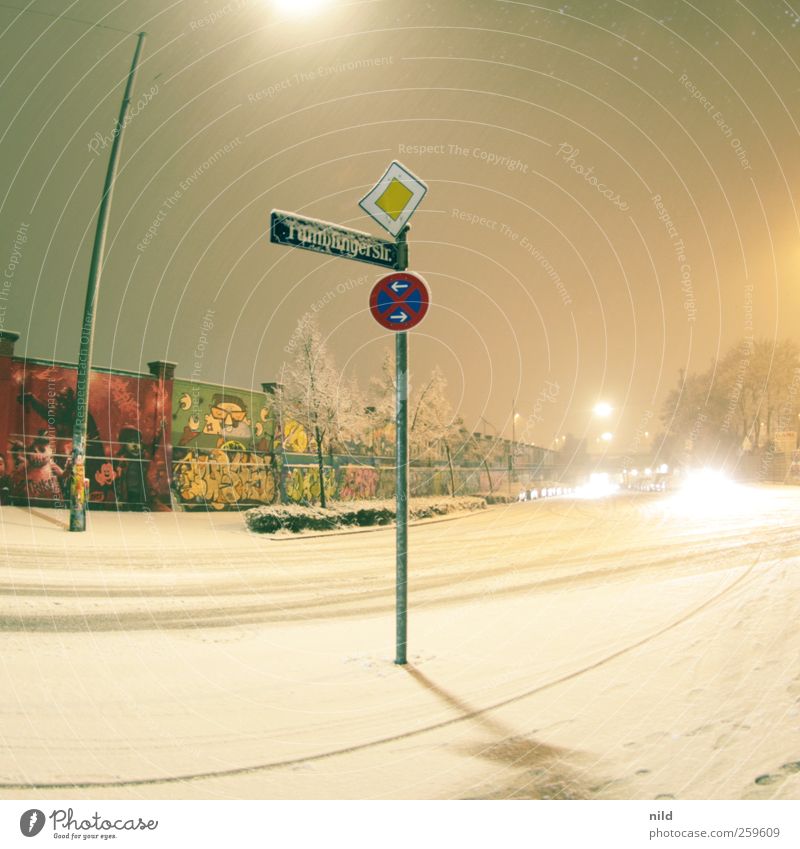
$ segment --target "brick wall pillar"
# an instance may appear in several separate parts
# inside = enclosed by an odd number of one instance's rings
[[[1,490],[8,485],[8,476],[11,470],[11,463],[8,450],[10,433],[14,430],[15,423],[14,418],[18,407],[14,393],[15,388],[12,380],[11,369],[15,345],[19,337],[18,333],[6,330],[0,330],[0,459],[2,460],[0,472],[0,498],[3,497]]]

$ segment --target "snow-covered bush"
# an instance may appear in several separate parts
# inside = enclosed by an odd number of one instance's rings
[[[483,497],[475,496],[462,496],[453,498],[447,497],[442,498],[426,497],[411,499],[409,511],[412,518],[419,519],[447,515],[451,513],[484,509],[487,502]]]
[[[274,533],[280,530],[286,530],[294,532],[305,530],[330,530],[339,526],[339,518],[334,510],[325,509],[314,507],[304,507],[297,505],[274,505],[255,508],[245,512],[245,520],[249,530],[259,533]]]
[[[482,496],[488,505],[513,503],[518,500],[518,495],[511,495],[507,493],[501,493],[495,492],[493,493],[480,495]]]
[[[389,524],[395,520],[395,501],[377,500],[373,501],[338,502],[325,509],[295,505],[280,505],[259,507],[246,511],[245,518],[248,529],[257,533],[274,533],[281,530],[296,532],[307,530],[331,530],[343,527],[365,527]],[[464,496],[455,498],[440,498],[432,497],[411,499],[409,505],[410,519],[420,519],[446,515],[457,512],[477,510],[486,508],[486,501],[483,497]]]

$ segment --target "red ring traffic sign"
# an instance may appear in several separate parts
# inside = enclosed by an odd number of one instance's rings
[[[421,276],[405,271],[387,275],[380,279],[372,289],[369,302],[370,311],[375,319],[382,327],[394,331],[405,331],[419,324],[427,312],[430,301],[430,297],[427,285]]]

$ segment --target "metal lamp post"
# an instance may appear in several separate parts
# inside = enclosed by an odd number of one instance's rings
[[[97,297],[102,269],[108,218],[121,146],[121,141],[132,89],[145,36],[145,32],[139,32],[138,38],[118,118],[114,130],[104,188],[99,211],[93,248],[81,331],[79,357],[77,367],[76,404],[70,483],[70,531],[86,531],[86,488],[85,465],[89,394],[89,384]]]

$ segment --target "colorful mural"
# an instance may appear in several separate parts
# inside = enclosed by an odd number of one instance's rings
[[[89,484],[88,493],[81,494],[93,505],[124,505],[129,508],[167,508],[169,504],[169,486],[166,472],[167,459],[159,448],[164,428],[165,382],[151,376],[111,372],[95,372],[91,375],[85,470]],[[76,409],[75,370],[67,366],[29,362],[13,361],[10,366],[8,391],[12,398],[9,414],[5,483],[11,500],[62,503],[68,501],[73,427]]]
[[[174,449],[195,450],[199,448],[250,452],[266,454],[272,452],[274,447],[274,419],[268,407],[264,393],[226,387],[219,385],[176,379],[173,388],[172,433]],[[180,459],[178,450],[174,459]]]
[[[287,471],[284,484],[287,500],[297,503],[304,503],[311,504],[319,501],[321,490],[319,469],[315,466],[307,466],[303,467],[295,467]],[[326,495],[330,498],[335,498],[337,489],[336,484],[336,469],[325,469],[324,475]]]
[[[340,500],[355,500],[368,499],[377,497],[379,478],[379,470],[369,466],[349,466],[339,469],[339,475],[340,481],[337,494]]]
[[[283,438],[282,445],[283,451],[290,453],[306,453],[309,449],[309,439],[305,430],[301,424],[293,419],[289,419],[284,423],[283,430]]]
[[[178,379],[174,381],[172,423],[173,451],[173,490],[179,503],[189,508],[201,507],[217,510],[273,503],[278,497],[274,451],[275,427],[265,394],[248,390]]]
[[[395,467],[377,467],[362,465],[344,465],[324,468],[326,495],[333,500],[348,501],[393,497],[395,492]],[[318,503],[320,499],[319,472],[317,465],[292,465],[284,467],[284,489],[287,502],[310,504]]]
[[[173,380],[174,363],[152,362],[150,375],[97,369],[91,375],[85,466],[87,489],[74,494],[94,508],[151,509],[236,509],[279,502],[314,504],[320,501],[320,475],[307,432],[293,419],[277,424],[269,393],[188,380]],[[72,433],[77,404],[75,366],[13,357],[15,334],[0,331],[0,472],[0,503],[66,506],[70,496]],[[332,500],[388,499],[394,496],[395,470],[392,464],[394,429],[392,425],[370,431],[365,441],[335,445],[336,454],[325,455],[324,490]],[[476,437],[453,452],[456,494],[505,490],[508,486],[507,441]],[[410,483],[412,495],[448,494],[451,487],[450,470],[441,462],[428,466],[411,466]],[[550,452],[531,446],[531,460],[545,461]],[[800,466],[795,456],[792,473]]]
[[[248,452],[232,452],[221,449],[204,450],[198,449],[189,452],[174,465],[174,486],[181,501],[187,506],[204,507],[219,510],[233,507],[271,504],[276,500],[277,492],[272,466],[262,456]]]

